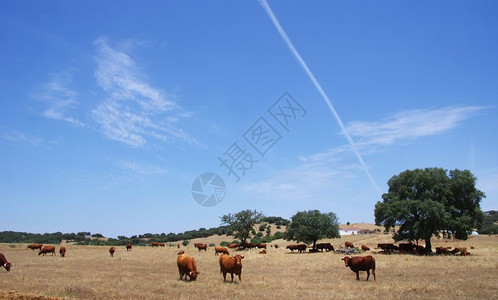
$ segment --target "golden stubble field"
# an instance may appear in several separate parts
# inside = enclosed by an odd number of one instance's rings
[[[281,245],[280,249],[268,248],[266,255],[257,254],[259,250],[240,251],[245,257],[243,261],[242,282],[224,283],[219,270],[218,258],[212,247],[206,252],[200,252],[191,245],[182,249],[195,258],[200,275],[196,282],[180,281],[176,264],[177,248],[169,247],[162,248],[136,247],[130,253],[123,247],[118,247],[114,257],[110,257],[107,247],[69,245],[66,257],[39,256],[24,245],[14,245],[0,244],[0,250],[14,266],[11,272],[0,271],[0,297],[35,299],[31,296],[95,299],[218,299],[222,298],[301,299],[307,298],[320,299],[404,299],[440,298],[447,299],[498,299],[498,236],[480,236],[461,241],[433,240],[434,247],[438,245],[467,247],[473,254],[467,257],[452,256],[383,255],[372,252],[376,260],[377,281],[365,281],[366,273],[360,272],[361,281],[355,281],[355,274],[345,267],[340,254],[328,253],[298,254],[285,250],[286,241],[279,240],[272,243]],[[336,247],[349,241],[374,247],[378,242],[393,242],[388,234],[346,236],[341,239],[327,240]],[[209,238],[201,241],[211,242]],[[471,244],[476,249],[470,250]]]

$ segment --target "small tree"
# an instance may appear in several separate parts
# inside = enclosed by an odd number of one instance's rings
[[[316,247],[316,242],[321,239],[326,238],[340,238],[339,229],[338,218],[333,212],[327,213],[322,213],[318,210],[309,210],[296,213],[291,219],[291,223],[286,227],[285,238],[287,240],[294,240],[308,244],[312,243],[314,250]]]
[[[242,245],[247,245],[247,239],[250,238],[251,234],[255,235],[255,230],[252,228],[258,223],[260,223],[263,216],[262,212],[255,211],[249,210],[244,210],[234,214],[223,215],[221,218],[220,216],[222,225],[228,225],[232,229],[234,233],[234,237],[240,239]]]
[[[190,241],[188,240],[183,240],[182,245],[186,247],[187,246],[189,245]]]
[[[267,236],[271,236],[271,225],[268,225],[266,229],[266,234]]]

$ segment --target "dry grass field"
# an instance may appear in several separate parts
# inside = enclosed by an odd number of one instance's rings
[[[260,255],[257,250],[241,251],[245,257],[243,261],[242,282],[224,283],[219,270],[218,257],[214,255],[214,249],[210,248],[207,252],[200,252],[191,245],[182,249],[195,258],[200,274],[196,282],[180,281],[176,263],[177,247],[154,248],[148,247],[134,247],[133,251],[127,253],[125,247],[118,247],[112,259],[108,252],[108,247],[68,245],[67,257],[38,256],[24,245],[0,245],[0,251],[15,265],[10,273],[0,270],[0,298],[17,299],[46,299],[52,297],[92,299],[217,299],[221,298],[300,299],[308,298],[319,299],[374,299],[397,298],[420,299],[425,298],[460,299],[498,299],[498,236],[480,236],[461,241],[433,240],[434,247],[439,245],[467,247],[473,256],[441,256],[385,255],[372,252],[376,260],[377,280],[365,281],[366,273],[360,272],[361,281],[356,281],[354,273],[344,266],[340,254],[328,253],[291,253],[285,249],[286,241],[275,241],[281,248],[267,248],[267,255]],[[329,241],[336,247],[349,240],[359,245],[365,244],[373,249],[378,242],[393,242],[388,234],[350,236]],[[207,243],[230,239],[226,237],[214,237],[201,240]],[[476,249],[470,250],[471,244]]]

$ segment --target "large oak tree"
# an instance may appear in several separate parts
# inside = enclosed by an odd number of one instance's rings
[[[295,240],[298,242],[303,242],[307,244],[313,244],[313,249],[315,249],[317,240],[328,238],[340,238],[339,232],[338,217],[332,212],[326,213],[322,213],[318,210],[309,210],[307,211],[297,212],[291,219],[291,223],[286,227],[285,238],[288,240]]]
[[[375,207],[375,219],[376,225],[383,226],[388,230],[395,230],[396,226],[400,226],[393,236],[395,241],[407,240],[412,241],[424,240],[426,244],[426,250],[431,252],[431,236],[443,236],[449,238],[466,239],[471,232],[478,227],[483,218],[483,213],[480,207],[480,203],[485,194],[476,188],[476,178],[470,171],[457,169],[449,171],[441,168],[428,168],[422,169],[408,170],[392,177],[388,182],[389,191],[382,195],[383,201],[377,203]]]

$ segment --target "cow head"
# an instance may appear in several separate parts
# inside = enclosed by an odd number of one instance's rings
[[[8,262],[4,264],[3,267],[8,271],[10,271],[12,264]]]
[[[197,271],[192,271],[188,273],[189,277],[190,277],[190,281],[195,281],[198,276],[201,273]]]
[[[345,263],[345,267],[348,267],[351,260],[351,258],[349,257],[344,257],[340,260],[343,260]]]
[[[235,265],[237,266],[241,266],[241,264],[242,266],[241,261],[244,257],[243,255],[236,254],[238,255],[232,255],[232,257],[233,257],[235,261]]]

